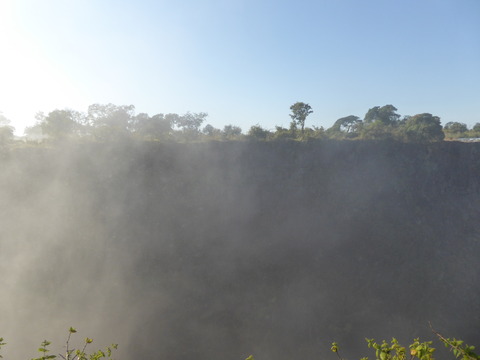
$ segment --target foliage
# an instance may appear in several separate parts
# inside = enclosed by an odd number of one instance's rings
[[[370,140],[390,140],[396,138],[396,128],[391,124],[387,124],[383,122],[379,121],[374,121],[376,122],[364,123],[360,130],[360,135],[361,139]]]
[[[411,360],[415,359],[424,360],[434,360],[433,355],[436,349],[432,345],[433,341],[422,342],[417,338],[408,346],[409,352],[407,353],[406,347],[400,345],[397,339],[393,338],[390,343],[384,340],[380,343],[375,342],[375,340],[366,338],[367,346],[375,350],[375,360],[406,360],[407,358]],[[473,351],[476,347],[467,345],[463,341],[455,339],[447,338],[436,331],[432,328],[433,332],[447,348],[449,348],[457,359],[468,360],[479,360],[480,356]],[[331,351],[335,353],[340,360],[344,360],[340,355],[338,343],[332,342]],[[360,360],[368,360],[368,357],[364,357]]]
[[[7,343],[2,342],[5,340],[2,338],[0,338],[0,350],[2,346],[6,344]],[[0,355],[0,358],[2,358],[4,357]]]
[[[362,119],[354,114],[337,119],[331,127],[326,130],[314,126],[310,128],[304,126],[306,119],[313,111],[309,103],[297,102],[290,106],[292,120],[288,129],[277,125],[274,131],[267,130],[258,124],[251,127],[245,136],[241,128],[232,124],[227,125],[222,129],[218,129],[209,124],[200,129],[208,114],[203,112],[197,113],[188,112],[182,115],[171,113],[164,114],[160,113],[150,117],[146,112],[135,115],[135,105],[93,104],[88,107],[87,114],[68,109],[55,110],[46,115],[40,113],[36,114],[37,123],[33,126],[25,129],[26,139],[41,141],[48,139],[53,140],[76,137],[98,141],[121,140],[127,138],[149,141],[205,141],[218,140],[222,141],[249,139],[254,140],[296,140],[305,141],[311,139],[359,140],[390,140],[414,142],[427,142],[442,141],[443,139],[476,138],[480,137],[480,123],[475,124],[470,131],[465,123],[449,122],[442,127],[439,117],[428,113],[422,113],[411,116],[398,114],[396,107],[390,104],[370,108]],[[13,127],[8,125],[8,120],[0,113],[0,143],[6,143],[13,139]]]
[[[8,142],[13,139],[13,128],[10,126],[0,126],[0,145]]]
[[[269,131],[263,128],[259,125],[258,124],[251,127],[248,132],[247,137],[252,140],[266,140],[269,134]]]
[[[13,139],[14,127],[10,126],[10,120],[8,119],[0,112],[0,145],[6,143],[11,140]]]
[[[87,128],[87,134],[93,135],[95,138],[103,140],[110,140],[114,138],[120,138],[126,136],[132,129],[134,122],[135,105],[124,105],[118,106],[110,103],[108,104],[93,104],[88,107],[88,112],[85,118],[84,124]]]
[[[164,140],[168,138],[172,131],[172,125],[169,119],[162,114],[157,114],[151,117],[145,113],[140,113],[134,117],[133,124],[132,128],[135,135],[142,139],[153,141],[158,140]]]
[[[93,342],[93,339],[86,337],[81,348],[77,349],[70,347],[71,336],[77,332],[76,328],[70,327],[65,345],[66,345],[65,355],[59,353],[59,357],[65,360],[89,360],[112,359],[113,351],[118,348],[118,344],[113,344],[107,347],[103,350],[98,350],[90,353],[86,351],[88,346]],[[40,352],[41,356],[30,360],[45,360],[56,359],[58,355],[49,354],[51,350],[50,349],[51,342],[45,339],[41,344],[37,351]],[[3,338],[0,338],[0,349],[4,345]],[[2,358],[1,354],[0,358]]]
[[[475,350],[475,346],[470,346],[464,343],[464,341],[453,338],[446,338],[442,335],[436,331],[432,329],[436,336],[444,343],[445,347],[449,348],[457,359],[461,358],[463,360],[480,360],[480,355],[475,353],[473,350]]]
[[[458,122],[447,122],[444,127],[444,131],[446,135],[447,138],[452,139],[463,137],[467,137],[468,128],[466,124]]]
[[[221,130],[214,127],[210,124],[207,124],[202,130],[202,132],[207,138],[212,139],[220,140],[223,136],[223,134]]]
[[[200,134],[200,126],[205,120],[208,115],[207,113],[192,113],[188,112],[181,116],[175,116],[173,120],[173,124],[182,132],[184,139],[189,140],[194,140],[198,138]]]
[[[48,136],[53,139],[61,139],[75,134],[79,127],[81,123],[81,114],[73,110],[66,109],[64,110],[55,110],[51,112],[46,116],[41,113],[37,115],[37,118],[40,122],[42,133]]]
[[[275,128],[275,132],[273,134],[273,139],[276,140],[292,140],[296,139],[297,135],[297,131],[296,122],[292,121],[289,129],[284,128],[280,126],[276,126]]]
[[[386,125],[393,125],[397,123],[400,119],[400,115],[396,113],[397,108],[392,105],[385,105],[381,107],[380,106],[376,106],[368,110],[365,116],[364,121],[366,123],[380,122]]]
[[[425,142],[442,141],[445,136],[442,130],[442,127],[440,123],[440,118],[431,114],[427,113],[418,114],[407,119],[403,129],[405,136],[408,141],[421,142]]]
[[[304,132],[304,128],[306,119],[307,116],[313,112],[310,105],[302,102],[297,102],[291,106],[290,109],[292,113],[290,116],[295,123],[299,125],[300,125],[302,133]]]
[[[223,130],[222,132],[222,136],[224,140],[232,140],[240,138],[242,134],[242,130],[240,127],[232,125],[226,125]]]
[[[358,137],[360,128],[361,130],[362,121],[359,117],[352,115],[348,115],[350,116],[343,117],[337,120],[332,127],[327,130],[327,134],[332,138],[337,139],[342,139],[353,138]]]
[[[467,125],[463,123],[457,122],[447,122],[444,127],[445,131],[452,133],[457,133],[455,134],[462,133],[468,131]]]

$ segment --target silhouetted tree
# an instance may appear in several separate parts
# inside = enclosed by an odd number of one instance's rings
[[[297,102],[291,106],[290,109],[293,112],[290,115],[291,119],[296,122],[296,124],[300,125],[302,133],[303,135],[306,118],[306,117],[313,112],[310,105],[302,102]]]

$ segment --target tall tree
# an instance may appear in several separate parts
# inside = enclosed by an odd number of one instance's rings
[[[296,122],[296,124],[300,125],[302,133],[303,135],[305,123],[307,116],[313,112],[313,111],[310,105],[302,102],[297,102],[291,106],[290,109],[292,113],[290,116],[292,120]]]

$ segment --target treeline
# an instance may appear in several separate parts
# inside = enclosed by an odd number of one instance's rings
[[[311,126],[305,126],[306,118],[313,111],[308,104],[297,102],[290,107],[292,120],[289,127],[275,126],[275,130],[267,129],[258,124],[252,126],[245,132],[238,126],[230,124],[221,129],[205,123],[208,115],[204,112],[179,114],[171,113],[165,114],[161,113],[151,116],[145,112],[136,114],[134,105],[95,104],[90,105],[86,113],[70,109],[54,110],[47,114],[37,113],[35,117],[37,122],[34,126],[25,128],[25,135],[28,140],[62,139],[74,137],[90,138],[99,141],[132,137],[136,139],[150,141],[168,141],[237,140],[249,139],[254,140],[294,140],[325,139],[392,140],[414,142],[430,142],[441,141],[445,139],[474,138],[480,137],[480,123],[475,124],[470,130],[465,123],[450,122],[442,126],[440,118],[429,113],[401,116],[393,105],[376,106],[368,110],[363,119],[353,114],[336,120],[330,128]],[[0,142],[4,143],[13,139],[14,129],[7,118],[0,113]]]

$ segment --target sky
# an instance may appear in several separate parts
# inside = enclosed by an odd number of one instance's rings
[[[246,132],[253,125],[258,124],[267,129],[290,125],[290,106],[298,100],[310,104],[314,112],[307,118],[306,126],[330,127],[339,118],[350,115],[363,117],[370,107],[393,104],[402,116],[427,112],[440,117],[443,124],[452,121],[464,122],[470,127],[480,120],[480,0],[472,0],[134,0],[0,0],[0,110],[21,135],[26,126],[35,125],[35,113],[67,108],[85,112],[91,104],[135,105],[136,113],[147,113],[152,116],[159,113],[207,112],[206,122],[218,128],[231,124],[239,126]]]

